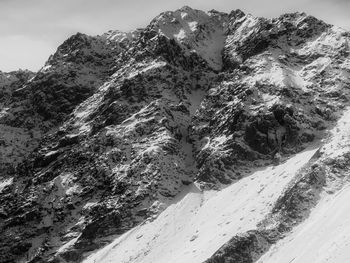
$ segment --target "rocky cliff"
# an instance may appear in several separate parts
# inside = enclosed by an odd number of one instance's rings
[[[341,117],[349,105],[350,77],[350,33],[303,13],[286,14],[274,19],[258,18],[238,10],[227,13],[215,11],[205,12],[184,7],[172,12],[165,12],[153,19],[147,27],[130,32],[110,31],[100,36],[89,36],[78,33],[64,42],[37,73],[23,71],[0,74],[1,107],[0,132],[0,262],[113,262],[230,262],[287,262],[291,261],[270,261],[269,251],[305,221],[326,194],[331,196],[346,187],[350,149],[347,143],[347,120]]]

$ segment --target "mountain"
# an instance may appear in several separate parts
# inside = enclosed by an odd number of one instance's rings
[[[303,13],[286,14],[274,19],[258,18],[238,10],[227,13],[215,11],[203,12],[186,6],[178,10],[165,12],[153,19],[147,27],[130,32],[110,31],[97,37],[78,33],[64,42],[37,73],[24,71],[0,74],[1,101],[0,128],[0,262],[106,262],[151,263],[292,262],[346,262],[350,256],[346,248],[349,243],[348,225],[350,214],[347,209],[350,142],[349,135],[350,33]]]

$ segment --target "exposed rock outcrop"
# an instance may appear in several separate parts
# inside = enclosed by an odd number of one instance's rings
[[[114,237],[125,233],[138,225],[155,220],[183,191],[189,185],[196,184],[201,191],[222,189],[245,178],[255,169],[282,162],[324,138],[348,104],[350,80],[349,33],[303,13],[287,14],[275,19],[256,18],[239,10],[227,14],[215,11],[205,12],[184,7],[173,12],[165,12],[156,17],[146,28],[127,33],[111,31],[99,36],[89,36],[78,33],[64,42],[37,73],[23,71],[12,73],[0,74],[1,109],[0,116],[0,207],[0,262],[81,262],[90,252],[109,244]],[[317,203],[327,182],[326,170],[335,166],[322,158],[304,173],[300,173],[277,200],[263,222],[255,229],[235,235],[205,262],[254,262],[293,227],[305,219],[309,208]]]

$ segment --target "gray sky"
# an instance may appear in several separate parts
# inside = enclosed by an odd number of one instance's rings
[[[14,70],[18,68],[36,70],[40,69],[48,58],[64,40],[74,33],[79,32],[95,35],[103,33],[111,29],[130,30],[139,27],[146,26],[151,19],[163,11],[176,9],[186,5],[199,9],[206,10],[217,9],[215,10],[228,12],[234,9],[241,9],[256,16],[275,17],[287,12],[298,11],[303,11],[322,19],[329,23],[337,25],[350,30],[350,0],[239,0],[175,0],[169,1],[157,0],[26,0],[0,0],[0,70],[5,71]]]

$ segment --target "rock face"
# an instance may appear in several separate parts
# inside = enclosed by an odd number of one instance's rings
[[[81,262],[90,254],[136,226],[150,223],[179,198],[189,185],[195,185],[204,193],[220,192],[224,188],[247,178],[253,170],[282,162],[313,145],[318,145],[328,134],[348,105],[350,81],[349,33],[303,13],[286,14],[274,19],[257,18],[238,10],[228,14],[215,11],[205,12],[184,7],[173,12],[166,12],[153,19],[146,28],[127,33],[112,31],[93,37],[78,33],[64,42],[37,73],[23,71],[0,74],[0,166],[0,262]],[[275,243],[306,218],[311,208],[316,205],[328,182],[330,167],[346,170],[346,160],[340,165],[335,157],[334,162],[318,155],[311,160],[316,163],[279,186],[287,189],[277,196],[263,220],[254,228],[242,233],[229,233],[220,246],[207,257],[205,262],[255,262]],[[147,253],[119,262],[148,262]],[[168,258],[169,262],[185,262],[180,259]]]

